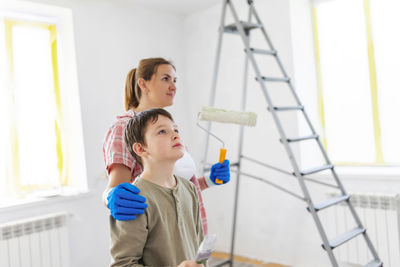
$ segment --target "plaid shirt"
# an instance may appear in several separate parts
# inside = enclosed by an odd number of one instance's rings
[[[110,172],[110,168],[112,164],[122,164],[126,166],[131,169],[131,174],[130,181],[133,182],[136,178],[143,171],[140,165],[135,163],[136,161],[129,151],[125,145],[123,138],[124,131],[129,121],[135,114],[132,110],[130,110],[122,115],[118,116],[116,121],[108,130],[105,137],[103,144],[103,152],[106,168],[108,175]],[[197,177],[193,176],[190,180],[195,186],[198,194],[200,210],[204,232],[205,236],[208,230],[205,210],[202,198],[200,186]]]

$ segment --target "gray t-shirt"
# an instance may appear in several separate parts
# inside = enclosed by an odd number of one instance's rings
[[[199,205],[197,193],[194,185],[190,182],[182,178],[175,176],[177,183],[176,187],[171,189],[155,184],[147,180],[138,178],[134,184],[140,189],[140,195],[146,197],[148,206],[145,211],[145,214],[137,216],[136,220],[126,221],[119,221],[110,216],[111,249],[111,253],[113,260],[111,266],[176,266],[184,260],[194,260],[199,246],[203,238],[203,228],[201,222]]]

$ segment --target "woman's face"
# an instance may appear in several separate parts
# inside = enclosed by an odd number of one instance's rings
[[[148,90],[147,94],[149,102],[152,103],[153,106],[162,108],[173,105],[173,100],[176,93],[176,73],[174,69],[171,65],[167,64],[163,64],[158,66],[156,73],[152,76],[151,80],[146,82],[146,86]]]

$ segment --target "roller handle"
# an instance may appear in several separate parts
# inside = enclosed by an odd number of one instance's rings
[[[223,163],[225,159],[227,150],[223,148],[220,149],[219,159],[219,163],[223,164]],[[215,183],[219,184],[223,184],[223,181],[219,179],[216,178],[215,181]]]

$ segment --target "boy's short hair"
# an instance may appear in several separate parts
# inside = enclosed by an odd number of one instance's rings
[[[145,138],[145,133],[149,122],[155,123],[158,119],[159,116],[163,116],[168,118],[172,121],[174,121],[171,114],[167,111],[163,109],[159,108],[152,108],[154,109],[149,109],[138,113],[133,117],[129,121],[125,129],[124,134],[124,141],[129,151],[136,161],[138,163],[143,167],[142,159],[133,151],[132,147],[134,143],[138,143],[146,145]]]

